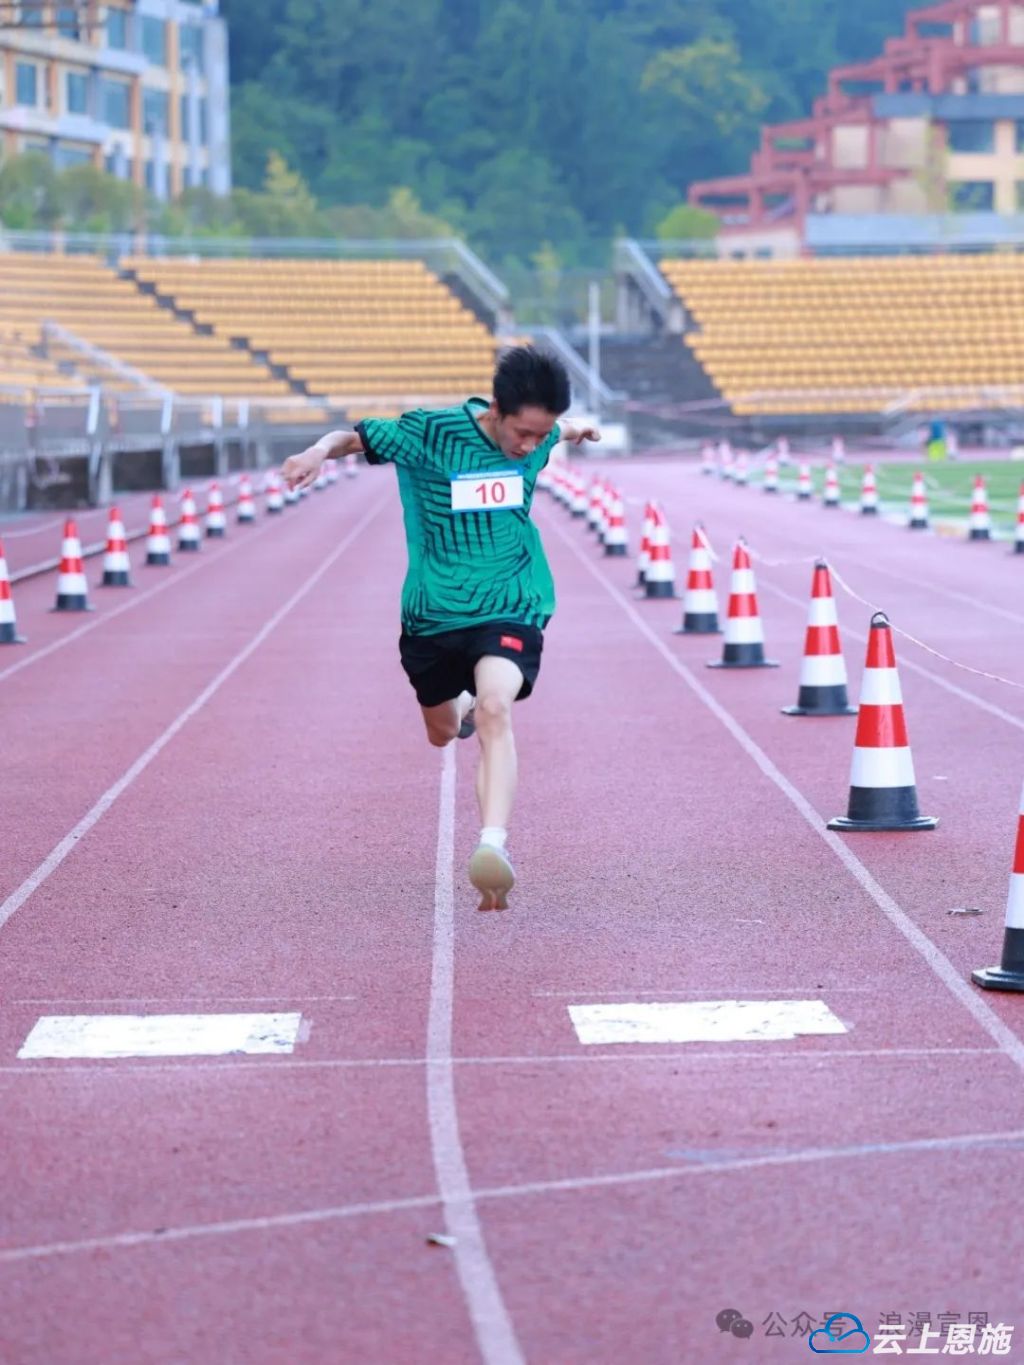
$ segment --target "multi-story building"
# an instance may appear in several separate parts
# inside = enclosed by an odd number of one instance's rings
[[[230,189],[228,61],[226,24],[217,14],[217,0],[90,0],[66,6],[41,0],[0,0],[0,150],[9,155],[32,149],[46,153],[57,167],[91,163],[145,188],[164,200],[189,187],[204,186],[221,195]]]
[[[783,252],[861,247],[900,242],[937,247],[964,236],[968,228],[953,215],[970,217],[971,242],[995,242],[1012,230],[1007,218],[1024,211],[1024,5],[1017,0],[946,0],[907,15],[904,34],[889,39],[876,59],[831,71],[827,90],[806,119],[765,127],[747,174],[692,184],[689,201],[718,212],[722,221],[722,246],[731,251]]]

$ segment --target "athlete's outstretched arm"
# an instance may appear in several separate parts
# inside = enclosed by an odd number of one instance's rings
[[[305,451],[287,458],[282,465],[282,475],[291,488],[309,487],[316,479],[325,460],[331,458],[340,458],[349,454],[360,454],[363,450],[363,444],[358,434],[351,430],[335,430],[327,433]]]

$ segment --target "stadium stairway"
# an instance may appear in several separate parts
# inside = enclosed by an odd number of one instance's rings
[[[613,389],[628,393],[631,400],[646,406],[632,410],[631,419],[634,447],[640,449],[671,445],[692,428],[681,419],[658,415],[644,408],[704,401],[722,401],[722,395],[696,357],[678,335],[621,335],[601,339],[601,378]]]

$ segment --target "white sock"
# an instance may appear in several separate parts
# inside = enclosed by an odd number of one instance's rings
[[[480,843],[499,849],[504,850],[507,838],[507,829],[500,827],[482,827],[480,835]]]

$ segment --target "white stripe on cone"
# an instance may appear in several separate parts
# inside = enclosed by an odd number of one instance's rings
[[[902,698],[898,670],[894,668],[866,668],[862,680],[860,700],[863,705],[893,705],[902,704]]]
[[[799,681],[799,687],[830,687],[845,686],[847,682],[847,672],[842,654],[830,655],[805,655],[802,660]]]
[[[763,628],[760,616],[755,617],[727,617],[724,632],[724,644],[755,644],[764,642]]]
[[[850,786],[865,788],[897,788],[916,786],[911,751],[909,747],[874,748],[855,748],[852,760]]]

